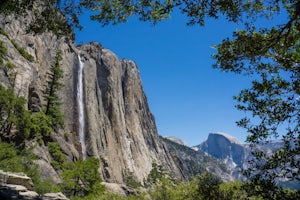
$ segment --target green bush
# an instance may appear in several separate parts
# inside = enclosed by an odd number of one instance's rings
[[[43,181],[41,179],[41,173],[38,168],[38,166],[33,162],[36,158],[36,156],[32,154],[30,150],[24,150],[20,151],[16,149],[13,145],[5,142],[0,142],[0,169],[7,172],[22,172],[28,175],[32,180],[34,184],[34,190],[40,194],[42,194],[50,192],[58,192],[59,188],[52,183],[51,180],[47,179]]]
[[[37,137],[41,143],[42,140],[46,141],[45,140],[45,138],[49,138],[52,131],[53,131],[52,126],[52,122],[50,117],[48,116],[43,112],[35,112],[37,113],[32,113],[30,117],[31,119],[31,124],[30,129],[31,137]]]
[[[65,161],[66,157],[61,150],[61,149],[58,143],[54,142],[49,142],[48,144],[48,148],[49,152],[53,159],[51,162],[52,166],[57,170],[62,170],[65,164]]]
[[[74,163],[70,163],[66,164],[66,166],[61,176],[63,180],[62,186],[62,190],[69,196],[85,196],[93,194],[98,195],[103,194],[105,187],[101,184],[101,180],[100,176],[98,172],[99,164],[99,160],[96,158],[88,158],[85,160],[80,160]]]
[[[3,62],[3,58],[7,55],[7,49],[4,45],[3,41],[0,40],[0,64],[4,63]]]
[[[4,171],[13,172],[24,172],[25,170],[25,168],[23,164],[22,163],[21,157],[18,155],[16,150],[13,145],[8,143],[2,142],[0,142],[0,169]]]

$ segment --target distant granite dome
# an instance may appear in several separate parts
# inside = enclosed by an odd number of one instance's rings
[[[241,142],[236,138],[228,134],[220,132],[215,132],[217,133],[210,133],[207,140],[201,144],[195,147],[194,149],[199,149],[215,157],[216,158],[224,160],[227,163],[233,167],[237,166],[241,167],[242,166],[244,162],[245,152],[245,148]]]

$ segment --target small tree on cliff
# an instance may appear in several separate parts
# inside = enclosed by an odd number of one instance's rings
[[[50,71],[46,74],[48,75],[48,79],[45,86],[45,90],[43,91],[45,100],[45,114],[51,118],[53,128],[58,128],[63,125],[63,115],[60,110],[60,100],[58,94],[58,93],[63,86],[63,85],[60,81],[60,80],[63,76],[63,71],[60,66],[60,62],[62,59],[61,55],[61,51],[58,51],[50,68]]]

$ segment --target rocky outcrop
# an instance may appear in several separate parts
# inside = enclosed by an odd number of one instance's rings
[[[22,173],[15,173],[5,172],[1,170],[0,171],[0,183],[4,184],[17,185],[22,186],[30,190],[34,189],[33,188],[33,183],[31,179],[31,178],[26,175]]]
[[[33,184],[31,178],[30,178],[26,175],[22,173],[17,173],[5,172],[0,170],[0,199],[21,200],[69,200],[61,193],[49,193],[42,195],[40,195],[34,191],[32,191],[33,189]]]
[[[50,136],[52,140],[58,142],[70,162],[82,158],[81,148],[78,137],[78,104],[76,96],[78,79],[79,54],[84,65],[83,78],[85,126],[85,142],[88,156],[98,157],[101,162],[101,174],[106,182],[123,183],[126,170],[132,172],[137,181],[142,181],[150,172],[153,162],[163,165],[176,174],[178,178],[183,177],[164,143],[159,140],[154,118],[149,109],[146,96],[143,91],[138,69],[135,62],[128,60],[119,60],[115,54],[96,43],[91,43],[77,48],[69,38],[57,38],[53,33],[45,33],[38,35],[26,34],[25,27],[31,19],[25,19],[21,17],[10,16],[6,17],[0,16],[0,27],[9,35],[10,39],[0,33],[0,39],[8,49],[8,53],[3,62],[13,62],[17,73],[14,85],[16,95],[26,97],[29,109],[34,112],[39,111],[44,104],[42,92],[47,78],[47,72],[58,50],[62,50],[62,57],[61,66],[64,72],[63,82],[64,86],[59,95],[61,99],[61,109],[65,117],[65,127]],[[58,177],[51,165],[51,157],[47,151],[47,147],[38,145],[34,151],[39,157],[38,163],[45,172],[45,176],[55,177],[55,182],[59,182]],[[34,62],[29,61],[23,57],[10,41],[13,40],[22,48],[34,57]],[[9,79],[3,71],[3,64],[0,68],[0,83],[9,86]]]

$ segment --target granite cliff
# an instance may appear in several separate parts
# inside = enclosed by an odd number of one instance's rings
[[[82,158],[82,147],[79,141],[78,124],[79,114],[77,92],[78,78],[80,59],[84,66],[82,83],[83,87],[84,133],[84,139],[87,157],[98,157],[101,163],[100,171],[104,181],[118,183],[123,183],[126,171],[132,172],[137,181],[142,181],[150,171],[154,161],[175,173],[178,178],[182,178],[181,171],[173,159],[166,145],[159,139],[154,118],[150,111],[145,94],[143,90],[137,64],[129,60],[120,60],[114,53],[97,43],[75,46],[74,41],[67,37],[59,38],[51,33],[44,33],[37,36],[26,32],[26,25],[33,19],[16,16],[0,17],[0,27],[5,34],[0,34],[0,39],[8,51],[3,60],[14,64],[16,76],[12,85],[7,74],[4,69],[4,64],[0,64],[0,83],[6,86],[13,85],[16,95],[24,97],[28,103],[28,109],[34,112],[40,110],[43,104],[42,91],[45,84],[47,72],[58,50],[62,50],[62,57],[61,66],[64,72],[63,81],[64,86],[59,94],[61,101],[61,109],[65,117],[65,124],[63,128],[51,134],[51,139],[58,143],[70,162]],[[50,177],[56,182],[60,181],[57,173],[50,164],[52,159],[45,145],[37,145],[33,151],[39,156],[38,163],[45,176]],[[30,61],[20,54],[13,42],[33,56],[34,60]],[[27,145],[32,145],[29,141]]]

